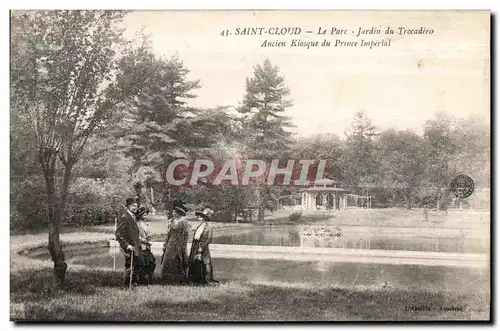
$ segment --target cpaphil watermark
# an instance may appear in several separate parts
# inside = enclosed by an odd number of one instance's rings
[[[182,159],[178,159],[170,163],[166,171],[166,179],[169,184],[175,186],[195,186],[210,183],[214,185],[228,185],[237,186],[260,185],[295,186],[303,186],[323,180],[331,179],[330,167],[327,160],[314,160],[308,159],[292,160],[285,160],[273,159],[269,160],[261,159],[238,159],[220,160],[212,158],[204,158],[194,160]]]

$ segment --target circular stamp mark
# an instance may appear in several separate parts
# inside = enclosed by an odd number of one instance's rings
[[[474,191],[474,182],[472,178],[466,175],[459,175],[456,177],[451,181],[450,188],[451,191],[455,197],[463,199],[468,197],[471,196]]]

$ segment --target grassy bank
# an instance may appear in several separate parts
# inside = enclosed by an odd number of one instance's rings
[[[218,287],[161,286],[157,285],[136,288],[130,291],[121,287],[122,275],[120,270],[114,271],[103,268],[92,268],[71,264],[68,270],[67,287],[64,291],[57,290],[53,282],[52,265],[50,261],[32,259],[17,253],[46,245],[48,236],[45,232],[31,235],[12,235],[10,239],[11,266],[10,289],[11,304],[15,312],[20,312],[24,315],[10,315],[24,319],[82,321],[98,320],[103,321],[302,321],[433,320],[444,320],[489,319],[490,294],[486,292],[473,293],[465,288],[460,292],[376,287],[337,285],[301,284],[278,281],[267,282],[223,280]],[[419,211],[387,211],[348,210],[326,217],[320,214],[302,218],[299,222],[335,224],[350,221],[367,220],[369,216],[378,220],[377,224],[412,224],[419,215]],[[93,227],[85,232],[64,231],[60,238],[65,246],[83,242],[90,243],[105,241],[112,237],[113,225],[100,227]],[[457,221],[457,213],[450,212],[442,216],[444,224],[454,224],[458,227],[469,227],[477,217],[471,214]],[[216,235],[251,228],[251,224],[215,223]],[[166,220],[159,219],[151,223],[154,233],[161,236],[166,226]],[[281,224],[279,218],[270,221]]]
[[[255,225],[295,225],[312,224],[323,225],[356,226],[389,227],[399,228],[403,227],[428,228],[446,228],[479,230],[489,234],[490,212],[480,212],[461,210],[449,210],[447,214],[441,211],[427,210],[427,220],[424,220],[423,209],[417,209],[387,208],[385,209],[350,209],[326,211],[320,211],[304,214],[297,218],[290,216],[301,211],[293,209],[283,209],[267,215],[264,223],[211,222],[212,227],[217,230],[214,235],[228,231],[250,228]],[[91,226],[63,226],[60,233],[83,232],[99,232],[113,234],[115,226],[113,222],[106,224]],[[150,228],[153,234],[165,234],[167,228],[168,220],[165,215],[153,215],[150,220]],[[11,231],[11,235],[29,235],[46,234],[46,229],[43,230],[28,230],[15,232]],[[200,224],[192,214],[188,222],[193,230]]]
[[[214,287],[169,286],[155,285],[128,290],[120,287],[122,273],[106,270],[98,270],[87,268],[71,268],[68,274],[67,289],[63,291],[53,289],[51,269],[40,265],[11,274],[11,304],[24,303],[24,317],[29,320],[102,321],[307,321],[414,320],[438,319],[443,320],[488,319],[488,296],[470,293],[464,294],[440,292],[410,291],[383,288],[322,286],[276,282],[254,283],[238,281],[228,281]],[[432,311],[415,311],[424,308]],[[441,311],[441,309],[451,309],[456,311]]]

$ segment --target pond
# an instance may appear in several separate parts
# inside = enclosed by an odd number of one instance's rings
[[[257,226],[235,233],[216,235],[213,240],[214,244],[258,245],[269,246],[327,247],[332,248],[363,249],[392,250],[468,253],[489,253],[489,237],[481,236],[460,231],[460,229],[443,229],[412,228],[408,229],[394,228],[342,226]]]
[[[387,283],[396,288],[413,288],[435,290],[466,291],[472,289],[489,292],[489,268],[456,267],[421,265],[408,265],[350,262],[339,262],[296,260],[251,259],[244,255],[240,258],[214,256],[213,261],[216,278],[224,280],[275,281],[318,284],[336,284],[340,286],[350,286],[354,285],[377,286]],[[429,251],[489,254],[489,237],[478,237],[478,234],[464,232],[457,229],[430,229],[373,228],[350,226],[255,226],[247,229],[224,233],[222,229],[215,229],[213,244],[312,247],[383,250]],[[68,263],[87,265],[91,267],[101,267],[123,269],[124,258],[119,248],[96,248],[66,252]],[[158,274],[161,256],[156,254]]]
[[[214,258],[213,262],[216,279],[224,280],[275,281],[316,284],[336,284],[340,286],[364,285],[369,286],[380,286],[386,282],[395,288],[461,291],[473,287],[477,290],[489,291],[489,270],[479,268],[462,268],[427,266],[344,263],[314,262],[274,260],[261,260]],[[115,261],[116,270],[123,270],[124,258],[119,251],[114,262],[110,248],[101,248],[70,253],[67,258],[70,264],[80,264],[95,267],[103,267],[112,268]],[[156,273],[160,272],[159,262],[162,256],[156,255],[157,265]]]

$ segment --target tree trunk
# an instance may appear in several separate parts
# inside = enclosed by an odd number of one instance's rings
[[[164,157],[163,164],[163,165],[160,170],[161,174],[162,183],[161,188],[161,194],[162,198],[161,202],[163,209],[163,210],[167,215],[168,213],[168,198],[167,185],[168,185],[166,177],[167,163],[167,161]]]
[[[263,200],[261,188],[259,185],[257,188],[257,200],[258,210],[257,221],[258,223],[262,223],[264,222],[265,206]]]
[[[428,221],[428,217],[427,206],[428,205],[424,204],[423,215],[423,219],[421,220]]]
[[[448,206],[448,192],[449,191],[445,190],[442,195],[442,208],[445,212],[445,215],[448,215],[448,210],[447,212]]]
[[[265,210],[264,206],[259,205],[258,212],[258,221],[259,223],[263,223],[264,222]]]
[[[409,211],[412,207],[411,202],[412,195],[411,194],[411,189],[408,189],[407,192],[406,197],[407,195],[407,208]]]
[[[54,263],[54,274],[56,278],[58,286],[63,289],[65,282],[65,278],[67,267],[67,263],[65,262],[65,258],[64,254],[60,240],[60,228],[58,224],[56,224],[55,220],[51,219],[49,226],[49,240],[48,249],[50,253],[52,259]]]
[[[153,186],[151,186],[150,189],[150,196],[151,206],[152,206],[156,205],[154,203],[154,193]]]
[[[235,199],[235,201],[232,207],[233,207],[234,216],[233,221],[233,222],[238,223],[238,217],[240,210],[240,205],[239,190],[240,189],[236,188],[234,193]]]
[[[54,273],[60,287],[64,287],[67,265],[61,243],[60,242],[60,230],[61,222],[64,216],[68,194],[70,179],[71,181],[71,174],[73,165],[71,161],[67,161],[69,162],[65,165],[63,181],[60,193],[59,201],[56,205],[56,209],[51,221],[49,228],[49,243],[48,248],[54,263]]]
[[[438,211],[441,210],[442,206],[441,208],[441,190],[439,190],[437,194],[436,204],[436,208]]]
[[[60,227],[62,214],[65,206],[69,181],[70,169],[69,173],[65,168],[64,180],[59,203],[58,202],[55,186],[56,154],[49,151],[42,151],[40,155],[40,159],[45,178],[46,186],[48,210],[49,222],[48,250],[54,263],[54,273],[57,283],[60,288],[64,288],[65,277],[67,266],[61,244],[60,239]]]
[[[275,202],[275,210],[273,211],[276,211],[280,209],[281,208],[280,201],[278,198],[274,198]]]

